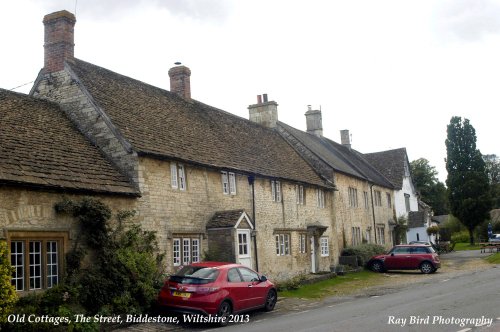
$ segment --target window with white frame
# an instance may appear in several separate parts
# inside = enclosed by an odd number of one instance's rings
[[[356,246],[361,244],[362,243],[361,234],[361,228],[359,227],[352,227],[352,237],[351,242],[352,246]]]
[[[185,169],[184,165],[178,163],[172,162],[170,163],[171,175],[171,186],[173,189],[186,190],[186,178]]]
[[[173,238],[173,265],[175,266],[186,265],[191,263],[200,262],[200,237],[183,237],[181,238]]]
[[[303,233],[301,234],[299,234],[299,252],[302,253],[306,253],[307,251],[307,235]]]
[[[376,228],[377,236],[377,243],[382,245],[385,244],[385,227],[381,226],[377,226]]]
[[[297,185],[295,186],[296,200],[296,204],[299,205],[303,205],[305,204],[304,187],[301,185]]]
[[[369,197],[368,192],[364,191],[363,195],[364,199],[364,205],[365,209],[368,209],[369,207]]]
[[[235,195],[236,193],[236,182],[235,173],[231,172],[222,171],[221,173],[222,183],[223,194],[227,195],[232,194],[230,195]]]
[[[391,195],[390,193],[386,193],[387,203],[388,208],[391,208],[392,206],[392,202]]]
[[[246,233],[238,233],[238,254],[241,256],[245,256],[249,255],[250,248],[249,243],[248,234]]]
[[[321,256],[324,257],[329,256],[329,241],[328,237],[322,237],[320,238],[320,242]]]
[[[381,192],[377,190],[375,190],[374,193],[375,206],[382,206]]]
[[[281,202],[281,183],[282,182],[273,180],[272,182],[271,180],[271,185],[272,201],[277,202]]]
[[[288,234],[277,234],[275,235],[276,247],[276,254],[279,256],[289,255],[290,253],[290,235]]]
[[[355,188],[349,187],[348,190],[349,202],[349,206],[352,207],[358,207],[358,202],[357,189]]]
[[[189,238],[183,238],[182,241],[182,261],[183,265],[186,265],[190,263],[191,261],[191,242]]]
[[[408,194],[404,194],[405,202],[406,211],[409,212],[410,212],[410,195]]]
[[[320,208],[324,208],[325,206],[325,194],[323,190],[321,189],[317,189],[317,207]]]
[[[366,231],[366,239],[367,243],[371,243],[372,239],[371,241],[371,230],[369,229],[367,230]]]
[[[60,275],[60,267],[62,255],[62,241],[54,239],[32,239],[28,238],[24,239],[12,238],[10,242],[10,261],[14,271],[11,279],[11,283],[17,291],[22,291],[44,289],[51,288],[59,283]]]

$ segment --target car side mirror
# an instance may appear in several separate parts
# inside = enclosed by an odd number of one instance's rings
[[[394,256],[396,254],[392,253],[391,252],[391,256]]]
[[[259,280],[260,282],[264,282],[267,281],[267,277],[263,275],[261,276],[260,276]]]

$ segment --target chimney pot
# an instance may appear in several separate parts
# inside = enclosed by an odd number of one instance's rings
[[[342,130],[340,131],[341,137],[341,144],[349,148],[350,150],[351,146],[351,142],[350,137],[349,130]]]
[[[44,68],[47,73],[56,72],[64,69],[64,65],[65,61],[74,59],[74,26],[76,22],[75,16],[71,13],[65,10],[49,14],[44,16],[43,23],[45,28],[44,35]]]
[[[312,109],[311,105],[308,105],[308,111],[305,113],[306,119],[307,132],[315,135],[319,137],[323,137],[322,118],[322,114],[320,110],[312,110]]]
[[[273,128],[276,127],[278,119],[278,113],[277,108],[278,104],[274,101],[267,101],[267,94],[262,95],[264,96],[258,95],[257,98],[257,104],[249,106],[249,120],[253,122],[257,123],[269,128]],[[261,97],[264,97],[263,103]]]
[[[191,72],[189,68],[183,65],[179,65],[171,68],[168,73],[170,78],[170,91],[190,101],[191,97],[190,82],[190,78]]]

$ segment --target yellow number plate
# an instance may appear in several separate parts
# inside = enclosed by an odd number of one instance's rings
[[[174,291],[173,294],[175,296],[186,298],[189,298],[191,295],[191,293],[182,292]]]

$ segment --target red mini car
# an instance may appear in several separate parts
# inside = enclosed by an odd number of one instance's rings
[[[173,311],[188,313],[208,315],[215,315],[219,317],[227,317],[232,314],[262,308],[268,311],[273,310],[277,301],[277,292],[274,284],[264,276],[240,264],[216,262],[202,262],[184,266],[174,275],[170,276],[159,293],[158,302],[160,306]]]
[[[409,270],[420,269],[422,273],[427,274],[435,272],[440,266],[440,262],[438,254],[435,251],[430,245],[396,245],[387,254],[379,255],[372,257],[368,263],[368,265],[374,272],[382,272],[388,270]]]

